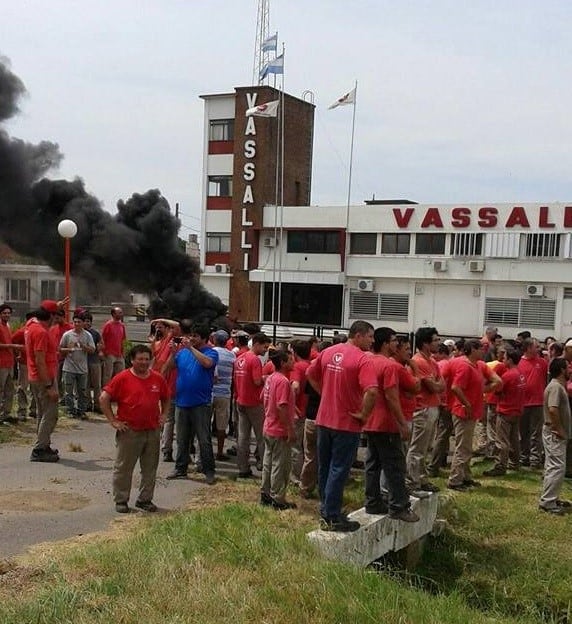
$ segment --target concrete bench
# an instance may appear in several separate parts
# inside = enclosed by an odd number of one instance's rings
[[[419,539],[432,532],[436,519],[438,507],[438,498],[437,493],[423,499],[411,498],[412,508],[420,517],[419,522],[411,523],[390,519],[387,515],[374,515],[366,514],[364,507],[349,514],[350,519],[358,521],[361,526],[357,531],[350,533],[340,533],[316,530],[309,533],[308,538],[318,549],[324,557],[350,563],[360,567],[364,567],[391,551],[398,551],[412,545],[417,553],[411,558],[414,559],[419,555]]]

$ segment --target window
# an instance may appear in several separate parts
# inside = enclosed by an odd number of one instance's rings
[[[563,299],[572,299],[572,288],[570,287],[564,287],[563,294]]]
[[[547,299],[519,299],[497,298],[487,298],[485,304],[485,324],[489,325],[498,325],[510,327],[526,327],[553,330],[555,325],[556,301]]]
[[[385,293],[363,292],[352,290],[350,293],[350,317],[353,318],[408,322],[409,295],[405,294],[393,294]]]
[[[539,234],[528,234],[525,236],[526,240],[526,246],[525,255],[528,257],[558,257],[560,249],[560,234],[537,233]]]
[[[375,254],[377,245],[377,233],[355,233],[350,235],[350,253],[355,254]]]
[[[222,119],[220,120],[211,120],[209,128],[209,141],[226,141],[233,140],[234,136],[234,119]]]
[[[65,295],[65,284],[63,281],[53,280],[41,280],[41,300],[50,299],[58,301],[63,299]]]
[[[445,254],[445,245],[446,235],[442,233],[425,233],[416,235],[415,252],[416,254],[439,255]]]
[[[30,302],[30,280],[20,279],[5,279],[5,300],[12,302]]]
[[[208,187],[208,196],[213,197],[215,196],[220,197],[227,197],[232,196],[232,176],[209,176],[208,179],[209,184]]]
[[[207,252],[216,252],[214,253],[230,252],[231,248],[231,235],[228,233],[207,233]]]
[[[296,230],[288,232],[287,247],[287,253],[340,253],[340,236],[338,231],[299,231]]]
[[[483,239],[483,233],[459,233],[457,234],[452,234],[451,239],[450,252],[452,256],[478,256],[482,255]]]
[[[409,254],[410,246],[410,234],[382,234],[382,254]]]

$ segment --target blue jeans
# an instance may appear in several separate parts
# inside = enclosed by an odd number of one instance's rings
[[[321,502],[320,507],[320,513],[323,518],[330,521],[336,521],[340,519],[343,499],[343,492],[359,443],[360,433],[340,431],[317,425],[318,467],[318,482]]]
[[[199,446],[202,470],[205,475],[215,475],[215,464],[211,436],[211,420],[212,408],[211,403],[192,407],[177,407],[175,415],[177,446],[177,451],[175,463],[176,472],[186,473],[190,459],[189,449],[191,441],[196,434]]]

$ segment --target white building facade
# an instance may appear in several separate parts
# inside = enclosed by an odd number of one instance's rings
[[[250,272],[250,279],[261,283],[261,320],[269,321],[269,298],[274,283],[274,292],[281,290],[281,324],[300,322],[348,327],[355,319],[368,319],[376,326],[388,325],[401,332],[411,331],[421,326],[436,326],[444,336],[478,336],[486,325],[494,325],[507,339],[522,330],[529,330],[536,336],[554,335],[562,340],[572,335],[572,204],[540,204],[424,205],[406,203],[358,205],[347,207],[286,207],[278,211],[278,221],[273,206],[266,207],[260,241],[258,268]]]

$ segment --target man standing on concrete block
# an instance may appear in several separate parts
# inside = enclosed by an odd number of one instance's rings
[[[410,499],[405,484],[405,457],[403,445],[410,437],[410,425],[406,420],[401,407],[399,392],[399,369],[404,367],[390,357],[396,354],[397,338],[392,328],[382,327],[375,330],[373,347],[374,355],[373,360],[378,380],[378,395],[372,412],[363,429],[367,434],[367,455],[365,465],[365,511],[369,514],[389,514],[389,518],[411,522],[416,522],[420,519],[411,509]],[[381,486],[382,473],[388,496],[387,500],[382,497]]]
[[[316,421],[318,433],[318,453],[321,526],[324,530],[344,532],[356,531],[360,523],[348,519],[342,512],[343,492],[359,442],[361,428],[373,409],[377,395],[377,379],[370,350],[373,340],[373,325],[364,321],[355,321],[350,328],[348,342],[334,345],[320,352],[310,365],[307,372],[308,380],[322,397]]]

